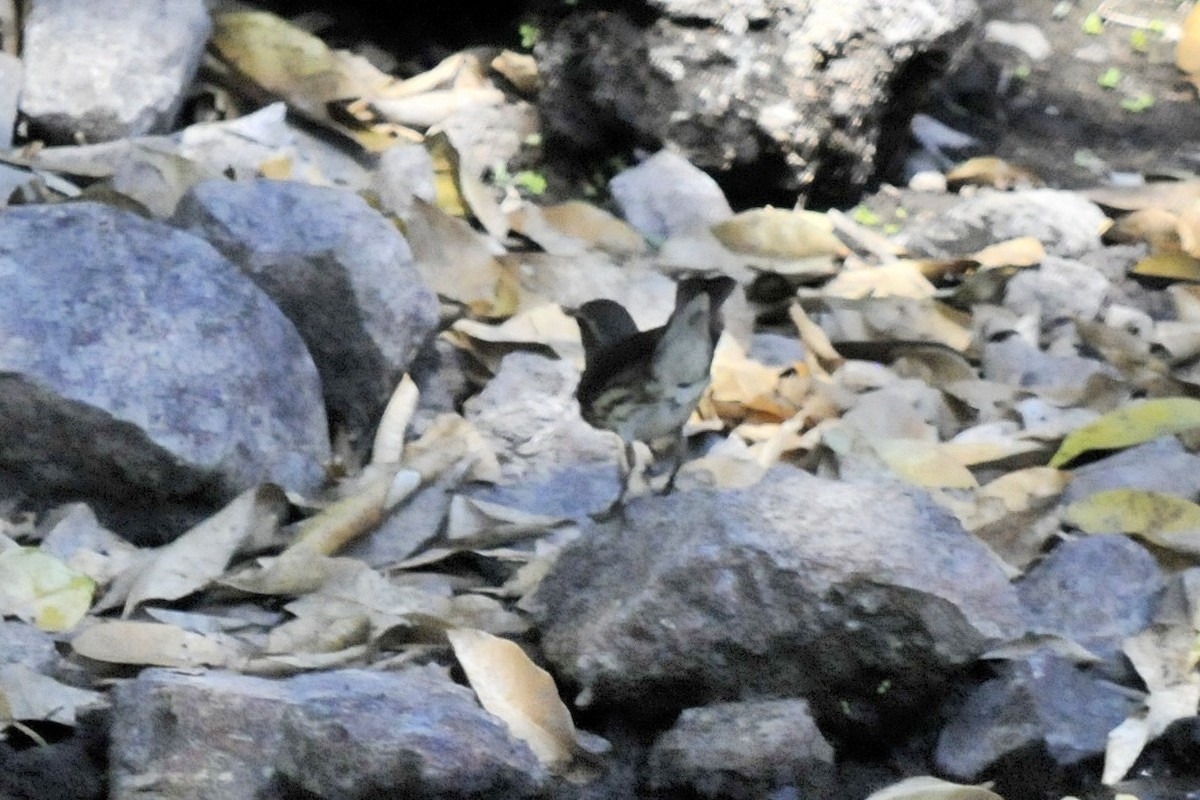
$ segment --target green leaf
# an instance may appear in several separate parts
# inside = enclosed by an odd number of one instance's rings
[[[1082,28],[1085,33],[1089,35],[1100,35],[1104,29],[1104,22],[1102,17],[1097,13],[1094,12],[1087,15],[1083,22]]]
[[[1123,78],[1123,74],[1119,68],[1115,67],[1110,67],[1102,73],[1098,79],[1098,83],[1102,88],[1109,89],[1115,89],[1120,83]]]
[[[1200,427],[1200,400],[1176,397],[1154,399],[1137,402],[1101,417],[1069,434],[1049,463],[1053,467],[1061,467],[1082,454],[1090,451],[1118,449],[1149,441],[1164,436]]]

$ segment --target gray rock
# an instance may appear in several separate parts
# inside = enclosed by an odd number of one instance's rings
[[[544,783],[547,774],[524,744],[511,738],[502,724],[478,706],[470,690],[453,683],[439,667],[420,667],[388,673],[351,670],[303,675],[286,680],[272,680],[217,671],[194,675],[153,668],[115,689],[110,756],[111,799],[144,798],[149,784],[158,798],[220,798],[234,800],[289,796],[299,788],[327,798],[390,796],[451,797],[527,797]]]
[[[22,664],[35,672],[52,675],[59,660],[54,639],[51,635],[24,621],[0,620],[0,665],[11,664]]]
[[[100,0],[89,4],[84,14],[75,0],[32,0],[23,30],[24,86],[20,103],[22,112],[30,118],[33,129],[55,143],[72,143],[106,141],[144,133],[165,131],[173,124],[197,69],[212,25],[203,0]]]
[[[355,671],[310,675],[294,679],[301,701],[286,710],[282,719],[278,768],[291,784],[326,800],[351,800],[374,797],[481,798],[518,798],[536,796],[549,777],[527,746],[511,737],[502,723],[482,709],[469,689],[451,682],[443,669],[431,666],[392,673]]]
[[[154,786],[154,796],[167,800],[219,797],[235,800],[280,796],[275,775],[282,734],[280,726],[284,711],[290,703],[290,683],[217,671],[191,675],[160,669],[146,669],[136,679],[119,684],[112,693],[113,705],[109,769],[110,799],[123,800],[146,797],[146,785]]]
[[[784,700],[718,704],[684,710],[673,727],[656,740],[649,757],[648,782],[653,791],[679,794],[692,793],[699,797],[735,798],[762,798],[783,787],[796,787],[800,797],[826,797],[833,790],[834,752],[817,727],[804,700],[788,699]]]
[[[1143,630],[1151,621],[1165,586],[1165,579],[1154,557],[1142,546],[1124,535],[1095,535],[1061,543],[1041,562],[1033,567],[1015,584],[1030,632],[1057,634],[1077,642],[1101,658],[1111,660],[1118,658],[1123,640]]]
[[[1120,373],[1110,365],[1101,361],[1074,355],[1051,355],[1029,344],[1018,335],[1010,335],[998,341],[991,341],[984,344],[981,362],[981,372],[984,379],[1027,390],[1063,405],[1081,403],[1091,394],[1090,387],[1121,380]]]
[[[936,257],[954,257],[971,253],[1004,239],[1031,235],[1043,243],[1048,254],[1066,258],[1076,258],[1100,248],[1100,229],[1106,218],[1099,207],[1073,192],[1048,189],[1031,189],[1011,192],[982,191],[974,197],[957,203],[946,212],[909,228],[902,237],[906,245],[915,253]]]
[[[661,150],[634,167],[625,170],[610,179],[609,188],[625,219],[644,236],[653,241],[662,241],[671,236],[698,227],[706,227],[731,217],[733,212],[723,192],[713,178],[670,150]]]
[[[275,300],[300,331],[319,369],[332,425],[356,437],[363,452],[394,387],[437,324],[437,299],[421,282],[406,242],[392,224],[352,192],[298,183],[264,180],[233,182],[217,180],[198,184],[180,202],[173,221],[209,240]]]
[[[582,419],[574,394],[578,381],[578,373],[569,363],[526,352],[516,352],[504,357],[499,371],[483,390],[464,405],[464,414],[491,443],[497,454],[505,485],[543,479],[566,468],[601,463],[614,464],[621,444],[616,435],[594,429]]]
[[[1101,491],[1124,488],[1168,493],[1188,498],[1200,496],[1200,456],[1188,452],[1176,436],[1167,436],[1113,454],[1071,470],[1071,478],[1061,498],[1063,505],[1068,505]]]
[[[435,172],[432,156],[424,146],[415,144],[389,148],[380,155],[378,166],[374,173],[373,187],[383,208],[400,218],[408,218],[414,197],[433,204],[436,200]]]
[[[978,8],[971,0],[929,0],[902,4],[865,0],[842,3],[779,3],[754,0],[703,2],[656,0],[645,5],[646,19],[635,22],[621,13],[577,10],[551,32],[537,53],[544,83],[538,97],[545,128],[582,149],[602,147],[615,134],[635,140],[661,142],[707,172],[729,174],[753,164],[773,163],[769,179],[760,168],[750,178],[761,192],[814,189],[849,201],[876,171],[875,157],[888,98],[880,96],[914,61],[933,56],[952,56],[974,30]]]
[[[1003,305],[1018,314],[1037,314],[1045,325],[1057,319],[1077,317],[1086,320],[1095,319],[1103,306],[1110,287],[1109,281],[1096,269],[1080,262],[1048,256],[1037,268],[1021,270],[1007,282]]]
[[[168,226],[99,204],[13,207],[0,220],[0,382],[0,485],[35,499],[87,499],[105,522],[128,535],[117,521],[157,513],[174,504],[209,507],[264,479],[307,493],[321,484],[329,446],[317,372],[296,330],[268,297],[204,241]]]
[[[564,675],[584,690],[584,700],[620,705],[633,712],[667,711],[711,700],[773,696],[806,696],[822,714],[843,703],[861,703],[868,714],[909,709],[983,652],[990,643],[1020,631],[1019,603],[998,561],[923,494],[905,488],[856,486],[819,479],[792,467],[777,467],[758,485],[739,491],[702,490],[632,499],[625,507],[623,519],[591,527],[564,551],[530,603],[542,629],[545,653]]]
[[[1070,765],[1104,752],[1108,733],[1136,708],[1136,701],[1123,689],[1047,651],[1038,651],[1027,659],[1001,665],[998,676],[979,685],[953,713],[939,736],[935,756],[937,767],[951,777],[967,782],[979,778],[986,771],[991,777],[1004,772],[1010,759],[1014,770],[1021,771],[1030,752],[1047,755],[1059,765]]]

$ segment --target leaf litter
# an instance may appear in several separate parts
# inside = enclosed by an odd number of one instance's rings
[[[581,364],[581,347],[569,305],[530,280],[531,271],[555,269],[553,257],[594,258],[619,273],[635,264],[665,273],[717,267],[749,284],[768,276],[789,288],[785,303],[761,315],[804,345],[792,364],[763,364],[728,330],[716,350],[712,382],[687,430],[722,434],[722,442],[686,465],[680,478],[729,488],[753,485],[770,465],[784,461],[845,478],[903,482],[925,488],[1018,576],[1059,539],[1080,534],[1138,535],[1172,571],[1195,564],[1200,555],[1200,510],[1189,498],[1120,488],[1061,504],[1076,464],[1169,435],[1197,445],[1200,339],[1200,181],[1186,180],[1086,193],[1112,214],[1104,242],[1142,244],[1148,253],[1122,276],[1168,298],[1174,317],[1106,313],[1048,333],[1038,315],[1003,307],[1006,287],[1019,275],[1043,269],[1047,243],[1028,237],[992,242],[974,252],[933,259],[908,253],[897,240],[843,214],[767,208],[747,210],[726,221],[650,243],[606,209],[581,201],[543,206],[485,181],[490,166],[440,125],[456,115],[508,102],[499,77],[530,92],[536,85],[536,62],[511,52],[486,62],[471,53],[452,54],[427,73],[401,81],[269,13],[222,14],[214,41],[216,79],[276,103],[226,122],[196,124],[176,135],[84,147],[44,148],[8,158],[51,200],[77,196],[80,175],[109,183],[109,202],[128,202],[165,217],[189,186],[218,174],[331,182],[298,148],[283,124],[284,106],[371,152],[409,144],[425,148],[435,169],[435,198],[415,197],[400,216],[383,207],[411,243],[424,277],[442,301],[445,340],[470,358],[485,383],[507,353],[530,350]],[[0,548],[0,609],[47,630],[65,632],[82,664],[226,668],[275,675],[353,665],[384,666],[456,655],[482,702],[549,766],[563,771],[586,746],[552,680],[515,642],[529,631],[522,604],[577,529],[572,520],[535,514],[467,496],[467,482],[498,483],[501,465],[485,438],[460,414],[444,414],[412,436],[417,387],[405,377],[380,420],[369,465],[314,498],[286,497],[277,486],[255,486],[168,546],[129,553],[81,542],[53,552],[33,532],[11,526]],[[1200,619],[1194,595],[1180,612],[1127,641],[1124,649],[1148,688],[1142,709],[1110,734],[1103,779],[1115,784],[1170,721],[1195,714],[1199,700],[1194,647]],[[0,671],[0,725],[42,719],[68,723],[100,696],[11,665]],[[451,497],[415,552],[379,569],[340,554],[433,485]],[[983,375],[1005,341],[1091,371],[1085,381],[1030,380],[1027,364]],[[994,159],[978,159],[952,172],[956,184],[1008,189],[1040,183],[1036,175]],[[998,797],[987,788],[912,777],[871,797]],[[1189,21],[1178,64],[1194,73],[1196,21]]]

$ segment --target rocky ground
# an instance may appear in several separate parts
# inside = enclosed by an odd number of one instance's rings
[[[0,12],[0,129],[13,132],[0,171],[0,571],[0,798],[452,798],[1188,798],[1199,784],[1197,638],[1200,213],[1197,92],[1174,66],[1174,39],[1187,4],[1006,2],[792,4],[505,6],[477,26],[397,28],[390,3],[283,19],[244,5],[158,0],[103,0],[86,18],[68,1],[34,0],[24,18]],[[688,458],[673,494],[656,494],[663,464],[639,444],[629,497],[615,518],[595,519],[621,488],[620,441],[583,421],[575,393],[584,359],[572,310],[599,296],[621,301],[642,330],[665,321],[680,276],[719,273],[736,278],[708,390],[688,426]]]

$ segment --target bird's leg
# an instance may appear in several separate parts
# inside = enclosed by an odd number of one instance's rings
[[[632,441],[623,441],[623,448],[619,462],[620,484],[620,489],[617,495],[611,503],[603,509],[590,515],[593,520],[600,522],[612,519],[622,509],[625,496],[632,478],[633,469],[636,462],[636,455]]]
[[[676,477],[682,466],[684,458],[684,452],[686,448],[686,443],[685,436],[681,428],[673,445],[672,467],[667,480],[663,487],[658,493],[663,496],[669,494],[673,489]]]

